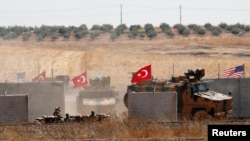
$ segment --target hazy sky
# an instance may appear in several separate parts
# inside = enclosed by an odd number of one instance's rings
[[[234,24],[239,23],[249,25],[250,23],[250,0],[1,0],[0,17],[0,26],[12,26],[16,25],[23,26],[33,26],[50,25],[78,26],[85,23],[90,28],[95,24],[99,25],[106,24],[110,24],[115,27],[121,23],[126,24],[128,26],[138,24],[143,26],[148,23],[158,26],[162,23],[166,23],[173,25],[180,23],[180,20],[183,25],[194,24],[203,25],[206,23],[210,23],[214,25],[217,25],[223,22],[229,24]]]

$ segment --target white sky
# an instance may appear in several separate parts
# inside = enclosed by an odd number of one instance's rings
[[[85,23],[90,28],[95,24],[99,25],[106,24],[110,24],[115,27],[121,23],[121,16],[122,18],[122,23],[128,26],[138,24],[143,26],[148,23],[158,26],[162,23],[173,25],[180,23],[180,12],[181,14],[181,23],[185,25],[192,24],[204,25],[206,23],[210,23],[214,25],[217,25],[223,22],[229,24],[234,24],[239,23],[249,25],[250,23],[250,0],[0,0],[1,4],[0,13],[0,26],[36,26],[47,25],[51,26],[55,25],[74,26],[78,26]],[[121,12],[121,4],[122,6],[122,15]],[[181,13],[180,10],[180,5],[181,7]]]

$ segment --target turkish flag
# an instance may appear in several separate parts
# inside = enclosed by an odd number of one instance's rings
[[[46,72],[44,70],[43,72],[39,74],[39,75],[32,79],[32,82],[36,82],[43,81],[44,80],[46,76]]]
[[[138,70],[137,72],[133,73],[133,75],[131,81],[133,83],[141,82],[147,80],[151,79],[152,75],[151,77],[151,65],[148,65]]]
[[[74,88],[78,88],[84,86],[86,83],[87,85],[87,73],[85,72],[79,75],[74,77],[72,80],[74,84]]]

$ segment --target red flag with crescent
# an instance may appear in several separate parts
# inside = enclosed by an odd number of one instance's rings
[[[36,82],[43,81],[46,77],[46,72],[44,71],[38,75],[34,78],[33,77],[32,82]]]
[[[137,72],[133,73],[133,75],[131,81],[133,83],[141,82],[146,80],[150,80],[152,76],[151,75],[151,65],[148,65],[138,70]]]
[[[74,88],[78,88],[83,86],[87,84],[87,73],[85,72],[77,76],[75,76],[72,80],[74,84]]]

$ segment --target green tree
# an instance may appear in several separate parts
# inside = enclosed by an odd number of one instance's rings
[[[145,32],[148,38],[149,37],[151,39],[157,36],[157,35],[154,29],[153,25],[148,23],[149,24],[145,24],[144,27]]]
[[[91,40],[92,40],[96,39],[100,34],[100,31],[98,30],[96,30],[92,32],[91,31],[90,36]]]
[[[111,42],[112,41],[114,41],[118,36],[116,32],[112,32],[110,35]]]
[[[53,41],[59,38],[59,36],[57,32],[53,32],[51,35],[51,37],[52,41]]]
[[[30,32],[24,32],[22,36],[22,38],[25,42],[26,41],[31,37],[32,33]]]

